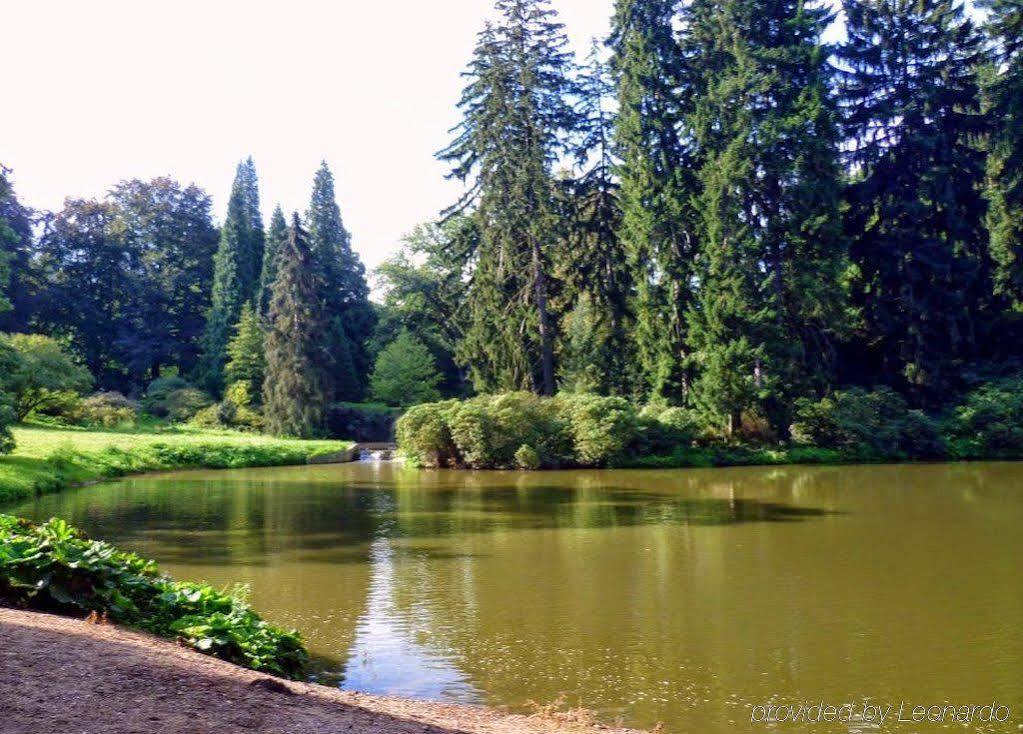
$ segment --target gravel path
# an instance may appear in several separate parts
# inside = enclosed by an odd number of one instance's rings
[[[543,734],[594,731],[598,729],[559,719],[503,715],[486,709],[349,693],[322,686],[283,681],[243,669],[153,637],[110,626],[89,624],[78,620],[0,608],[0,730],[6,734],[310,734],[346,732],[353,734]],[[602,729],[604,733],[627,734],[625,730]]]

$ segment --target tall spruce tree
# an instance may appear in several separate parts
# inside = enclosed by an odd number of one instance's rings
[[[29,331],[29,323],[33,309],[33,271],[31,259],[32,231],[31,214],[19,201],[8,178],[10,171],[0,164],[0,331],[19,332]]]
[[[211,305],[203,338],[203,355],[197,370],[197,378],[209,391],[219,394],[224,386],[223,368],[226,358],[226,349],[232,329],[237,322],[244,302],[254,302],[259,287],[265,237],[259,210],[258,187],[253,159],[249,158],[238,165],[228,205],[227,216],[221,230],[220,244],[215,255]]]
[[[694,389],[694,402],[731,434],[743,410],[756,409],[782,431],[787,428],[792,397],[828,384],[838,334],[845,320],[846,304],[838,284],[847,263],[841,237],[837,118],[829,92],[830,66],[820,38],[831,18],[827,9],[798,0],[697,0],[686,7],[684,47],[687,77],[695,91],[687,126],[700,159],[699,231],[702,251],[698,294],[689,311],[691,349],[698,374]]]
[[[970,356],[984,330],[984,310],[989,299],[989,261],[986,255],[985,204],[982,194],[985,162],[976,140],[985,130],[979,107],[977,68],[982,58],[982,41],[960,5],[952,0],[845,0],[848,39],[838,54],[843,68],[841,94],[845,109],[852,181],[848,189],[847,231],[851,237],[851,256],[859,271],[856,292],[866,323],[866,339],[878,361],[879,377],[916,389],[919,394],[942,389],[957,362]]]
[[[263,390],[264,413],[268,431],[274,434],[308,438],[322,433],[325,409],[333,398],[331,373],[333,362],[328,342],[323,335],[325,318],[322,296],[323,286],[320,273],[299,216],[294,213],[287,241],[280,253],[277,276],[273,283],[266,340],[266,373]]]
[[[564,133],[575,125],[575,113],[565,99],[572,86],[568,76],[571,56],[565,49],[567,41],[548,0],[500,0],[495,4],[501,19],[480,33],[466,76],[468,80],[459,105],[463,115],[452,144],[438,155],[452,164],[452,176],[471,184],[455,211],[475,206],[480,242],[473,258],[473,274],[467,297],[469,325],[459,348],[460,359],[470,366],[478,389],[530,389],[542,394],[554,394],[556,387],[555,351],[557,322],[551,303],[556,284],[553,275],[558,256],[558,219],[553,198],[552,164],[564,150]]]
[[[363,264],[352,248],[350,235],[343,224],[335,193],[333,175],[324,161],[315,174],[311,202],[306,218],[313,255],[321,274],[326,323],[324,327],[331,333],[334,364],[334,392],[339,400],[358,401],[364,396],[373,362],[366,343],[372,335],[375,321]]]
[[[994,134],[989,159],[989,193],[990,209],[988,221],[991,239],[991,253],[996,265],[995,278],[996,293],[1011,302],[1015,309],[1023,311],[1023,3],[1018,0],[987,0],[981,4],[988,10],[987,30],[993,41],[1000,68],[990,90]]]
[[[258,307],[257,316],[261,319],[265,319],[268,313],[272,292],[272,286],[276,276],[280,253],[287,241],[288,235],[287,221],[279,204],[274,210],[266,236],[257,302]]]
[[[603,355],[585,381],[591,391],[624,395],[634,390],[630,333],[634,324],[629,306],[632,293],[631,273],[619,232],[622,214],[619,199],[619,188],[615,177],[613,91],[609,67],[602,59],[600,46],[594,41],[591,51],[579,75],[577,85],[579,137],[575,153],[582,174],[565,182],[562,200],[566,209],[566,244],[564,256],[559,264],[558,276],[565,284],[564,298],[574,314],[571,320],[573,333],[582,337],[582,329],[590,332],[583,340],[587,346],[586,352]],[[566,353],[561,365],[562,381],[581,385],[580,378],[568,376],[568,372],[577,373],[583,358],[577,348],[571,356]],[[569,341],[579,345],[579,338]]]
[[[686,335],[685,314],[692,300],[693,266],[698,244],[694,233],[693,189],[693,162],[678,129],[682,120],[682,59],[674,29],[678,0],[616,0],[610,41],[613,51],[611,62],[619,106],[615,135],[618,155],[622,217],[620,236],[628,254],[636,290],[634,312],[636,317],[635,336],[641,382],[647,395],[682,402],[688,390],[685,347]]]

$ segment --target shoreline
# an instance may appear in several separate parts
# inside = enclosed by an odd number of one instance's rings
[[[315,684],[288,681],[251,671],[137,631],[40,613],[0,608],[0,666],[7,675],[0,677],[0,711],[8,734],[39,734],[58,731],[81,731],[90,734],[135,734],[140,731],[188,732],[192,734],[324,734],[341,730],[357,734],[544,734],[600,731],[609,734],[641,734],[636,730],[616,729],[593,723],[585,713],[532,715],[508,714],[486,708],[349,692]]]

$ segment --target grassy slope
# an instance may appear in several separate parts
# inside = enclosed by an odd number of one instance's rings
[[[18,501],[40,494],[59,490],[71,485],[134,473],[198,467],[222,468],[295,464],[303,463],[312,456],[343,450],[352,444],[341,441],[306,441],[291,439],[279,439],[253,434],[185,428],[142,428],[128,431],[22,426],[13,430],[18,448],[10,455],[0,457],[0,502]]]

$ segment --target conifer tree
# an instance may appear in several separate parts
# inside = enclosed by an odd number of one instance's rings
[[[264,412],[267,429],[274,434],[309,438],[321,434],[325,410],[333,398],[331,377],[332,358],[323,334],[324,317],[321,278],[298,214],[294,213],[287,242],[280,253],[277,276],[273,284],[266,339],[266,374],[263,391]]]
[[[696,0],[686,8],[684,47],[689,82],[695,92],[687,125],[700,160],[699,230],[702,253],[698,294],[689,311],[689,341],[698,375],[694,388],[694,402],[731,434],[743,410],[754,409],[768,415],[777,429],[786,430],[792,397],[827,385],[837,332],[841,333],[846,307],[838,284],[846,264],[840,229],[837,113],[830,98],[827,52],[819,40],[831,17],[828,10],[797,0]]]
[[[325,311],[327,328],[332,336],[332,352],[334,360],[334,391],[339,400],[357,401],[362,398],[366,390],[371,361],[367,346],[375,321],[363,264],[352,248],[350,235],[344,226],[336,199],[333,176],[324,161],[315,174],[310,208],[306,216],[313,255],[320,271],[324,289],[322,295]]]
[[[693,164],[679,130],[684,110],[682,102],[682,57],[674,32],[677,0],[616,0],[610,41],[613,51],[611,62],[619,106],[615,134],[618,155],[622,217],[620,236],[627,251],[635,285],[635,338],[643,393],[681,403],[688,390],[685,345],[686,332],[685,315],[692,298],[692,270],[697,244],[693,231]]]
[[[882,376],[921,391],[941,389],[958,361],[969,357],[984,329],[983,316],[990,290],[982,191],[985,161],[976,141],[984,131],[985,121],[979,110],[977,69],[982,57],[982,39],[954,0],[847,0],[844,5],[849,40],[839,50],[844,68],[841,89],[854,182],[848,189],[847,230],[851,237],[851,256],[859,272],[856,293],[866,324],[866,339],[876,356]]]
[[[32,226],[29,211],[20,204],[8,177],[9,171],[0,164],[0,331],[21,332],[28,331],[32,309],[32,265],[31,260]]]
[[[567,240],[558,275],[565,284],[564,300],[573,305],[572,327],[578,335],[580,328],[589,328],[588,349],[604,356],[596,366],[601,376],[591,380],[590,391],[625,395],[633,390],[630,335],[633,324],[629,303],[632,293],[631,273],[620,236],[621,212],[613,152],[614,140],[613,89],[607,64],[601,59],[601,49],[595,41],[577,82],[579,141],[574,155],[582,168],[581,175],[566,182],[564,195],[560,199],[566,203]],[[577,352],[572,360],[578,364],[579,356]],[[576,372],[577,366],[567,371]]]
[[[998,295],[1010,301],[1016,310],[1023,310],[1023,4],[1018,0],[988,0],[982,3],[988,11],[987,30],[993,41],[1000,69],[990,90],[994,131],[988,167],[990,211],[988,221],[991,239],[991,251],[995,264],[995,288]]]
[[[258,297],[257,298],[259,318],[266,319],[272,294],[272,286],[276,276],[278,264],[279,254],[286,243],[288,236],[287,224],[282,208],[278,205],[274,210],[266,236]]]
[[[374,400],[393,406],[403,407],[440,400],[438,386],[442,378],[437,370],[434,358],[425,344],[407,331],[403,331],[381,351],[377,358],[371,380],[371,393]]]
[[[543,394],[555,393],[556,318],[551,305],[556,284],[553,275],[558,256],[558,219],[553,198],[552,163],[564,150],[563,134],[574,127],[575,115],[565,98],[571,86],[567,73],[572,58],[565,49],[567,41],[548,0],[500,0],[495,4],[501,19],[480,33],[467,73],[468,83],[459,102],[463,115],[453,142],[439,156],[452,164],[452,176],[471,183],[468,192],[453,212],[475,205],[480,239],[473,260],[473,278],[467,297],[469,324],[459,349],[460,359],[471,367],[478,389],[528,389]]]
[[[228,205],[227,216],[221,230],[221,240],[215,255],[211,305],[203,340],[203,355],[197,370],[197,378],[209,391],[219,394],[223,388],[223,368],[226,358],[226,349],[233,325],[237,323],[243,303],[255,300],[259,286],[265,236],[259,211],[258,187],[253,161],[249,158],[238,165]]]
[[[249,394],[258,398],[262,389],[265,375],[265,351],[264,336],[259,318],[251,304],[247,302],[243,305],[239,320],[234,329],[234,334],[227,347],[228,359],[225,370],[228,385],[243,380],[247,385]]]

